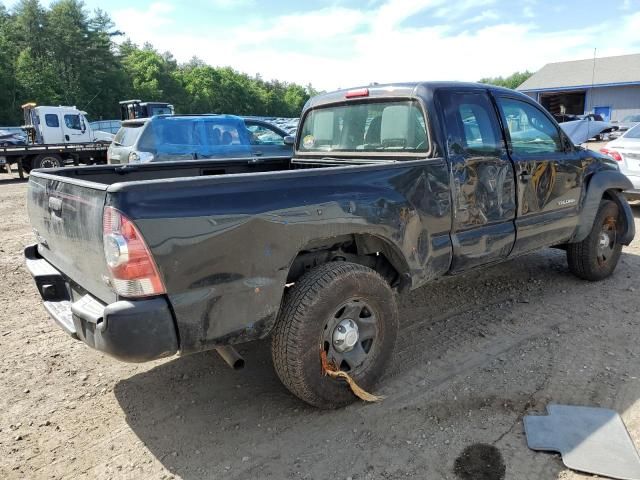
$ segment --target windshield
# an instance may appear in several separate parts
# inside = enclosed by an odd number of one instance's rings
[[[311,111],[305,118],[302,127],[298,152],[382,152],[387,153],[398,152],[425,153],[429,150],[424,117],[418,103],[414,101],[402,101],[384,102],[378,101],[320,108]]]
[[[115,136],[113,141],[115,145],[120,146],[124,146],[128,147],[134,145],[141,131],[144,124],[140,123],[141,124],[133,124],[121,127]]]
[[[623,136],[623,138],[628,138],[639,139],[640,137],[640,122],[639,124],[633,127],[626,132]]]

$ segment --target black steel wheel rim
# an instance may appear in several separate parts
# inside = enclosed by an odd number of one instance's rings
[[[613,217],[606,217],[601,229],[598,240],[597,253],[597,258],[598,264],[603,265],[607,263],[609,259],[613,256],[617,239],[617,234],[616,219]]]
[[[368,366],[370,360],[374,357],[379,346],[379,327],[380,315],[368,302],[360,298],[351,298],[339,306],[325,323],[322,334],[322,348],[326,353],[328,362],[338,369],[353,375],[365,370]],[[348,330],[353,330],[353,326],[349,325],[349,320],[355,324],[357,331],[357,340],[353,346],[339,345],[337,341],[341,338],[341,326],[347,326]]]

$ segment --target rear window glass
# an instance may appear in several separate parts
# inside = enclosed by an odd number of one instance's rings
[[[636,122],[640,123],[640,115],[632,115],[625,117],[623,120],[624,123],[636,123]]]
[[[624,134],[624,138],[640,138],[640,124],[639,124],[630,129]]]
[[[114,138],[114,143],[119,145],[129,147],[134,145],[141,131],[144,124],[136,124],[124,126],[118,131]]]
[[[404,152],[416,153],[429,151],[424,116],[416,101],[396,101],[394,102],[370,102],[328,107],[312,110],[305,118],[302,128],[298,148],[299,152],[379,152],[383,153]]]

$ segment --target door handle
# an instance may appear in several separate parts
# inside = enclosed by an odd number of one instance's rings
[[[66,141],[70,141],[69,135],[65,135],[65,139]]]
[[[263,155],[263,152],[258,150],[259,151],[255,151],[254,154],[254,155],[259,156]]]
[[[523,182],[527,182],[531,180],[532,176],[529,172],[525,171],[524,171],[519,174],[519,176],[521,181]]]

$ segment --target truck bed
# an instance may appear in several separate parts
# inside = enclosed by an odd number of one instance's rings
[[[258,161],[244,159],[227,159],[218,161],[204,160],[198,161],[162,162],[142,164],[106,165],[79,167],[74,168],[70,167],[41,170],[41,175],[63,177],[71,181],[93,182],[103,187],[122,182],[136,182],[153,180],[185,178],[190,177],[213,176],[232,174],[255,173],[292,169],[290,158],[262,158]]]

